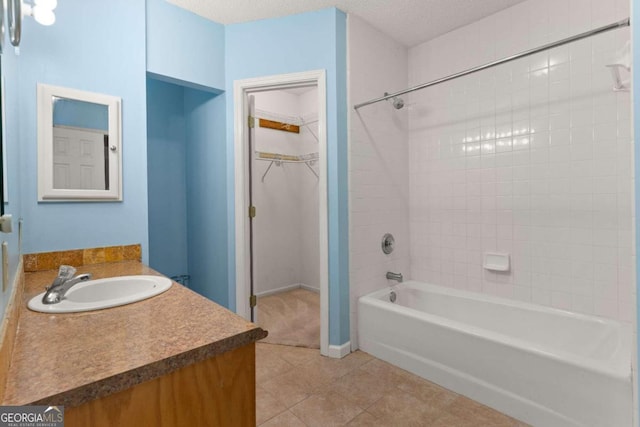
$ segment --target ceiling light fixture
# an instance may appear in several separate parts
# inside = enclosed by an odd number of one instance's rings
[[[6,0],[7,12],[7,20],[11,45],[18,47],[21,39],[22,21],[23,16],[32,16],[39,24],[47,26],[54,24],[56,19],[54,10],[57,6],[57,0],[33,0],[33,3],[28,3],[22,0]],[[5,0],[0,0],[3,4]]]
[[[57,6],[57,0],[35,0],[33,6],[23,1],[22,8],[22,12],[23,16],[31,16],[40,24],[46,26],[54,25],[56,17],[53,11]]]

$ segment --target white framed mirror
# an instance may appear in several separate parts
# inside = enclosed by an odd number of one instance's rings
[[[122,201],[121,148],[121,99],[113,96],[42,84],[38,84],[37,90],[38,118],[38,202],[73,201]]]

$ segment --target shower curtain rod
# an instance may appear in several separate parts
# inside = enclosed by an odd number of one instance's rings
[[[623,27],[630,26],[630,17],[626,19],[573,36],[535,48],[479,66],[472,68],[438,79],[409,88],[361,103],[354,105],[354,109],[358,110],[359,108],[415,91],[419,90],[480,71],[521,58],[529,56],[543,51],[605,32]]]

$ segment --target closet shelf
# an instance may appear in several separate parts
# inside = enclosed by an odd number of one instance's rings
[[[319,122],[317,113],[311,113],[301,116],[285,115],[264,110],[256,109],[254,114],[257,118],[279,123],[278,124],[293,127],[297,127],[297,131],[293,131],[298,134],[301,127],[305,127],[315,140],[319,142],[318,136],[309,125]],[[268,127],[272,129],[275,129],[291,131],[291,128],[287,127],[269,125],[263,127]]]
[[[271,162],[267,168],[260,181],[263,182],[274,163],[279,166],[283,163],[305,164],[310,171],[319,179],[318,173],[311,167],[318,160],[319,156],[317,152],[300,155],[294,155],[256,151],[255,156],[256,160],[267,161]]]
[[[310,113],[302,115],[290,115],[278,113],[260,109],[255,109],[254,116],[268,120],[281,122],[295,125],[302,126],[318,122],[317,113]]]
[[[317,152],[300,155],[293,155],[276,153],[266,152],[261,152],[257,151],[255,152],[257,160],[272,161],[276,161],[288,163],[297,163],[312,162],[318,160],[319,156]]]

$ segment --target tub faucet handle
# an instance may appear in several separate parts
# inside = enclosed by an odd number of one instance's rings
[[[398,283],[402,283],[403,281],[403,277],[402,273],[387,272],[386,274],[386,278],[389,280],[394,280],[398,282]]]

